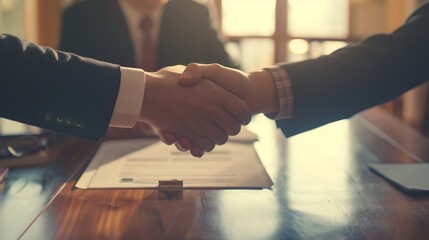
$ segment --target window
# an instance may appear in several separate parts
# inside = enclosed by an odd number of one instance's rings
[[[222,2],[222,27],[224,34],[232,36],[247,36],[251,35],[264,36],[270,36],[274,34],[275,18],[273,17],[275,14],[275,0],[228,0]]]
[[[218,17],[220,21],[221,31],[228,41],[227,50],[236,58],[240,59],[243,70],[248,71],[259,69],[277,62],[290,61],[297,61],[330,53],[346,44],[349,36],[349,0],[214,0],[218,11]]]
[[[349,20],[348,13],[349,6],[348,5],[348,1],[344,0],[288,0],[287,13],[288,13],[287,30],[289,35],[298,37],[321,38],[347,38],[349,29],[348,24]]]
[[[23,18],[24,14],[23,9],[23,0],[0,0],[0,33],[8,33],[13,34],[19,36],[24,36],[24,29]]]

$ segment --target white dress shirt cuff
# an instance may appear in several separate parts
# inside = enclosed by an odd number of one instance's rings
[[[137,122],[139,118],[141,109],[143,102],[145,87],[145,73],[143,70],[134,68],[120,67],[121,74],[121,78],[120,87],[114,110],[109,127],[132,128]]]

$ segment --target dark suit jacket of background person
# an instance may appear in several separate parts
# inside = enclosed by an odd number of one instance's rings
[[[10,35],[0,35],[0,117],[67,134],[91,140],[98,140],[105,135],[112,115],[119,89],[120,81],[120,70],[118,65],[111,64],[81,57],[72,54],[55,51],[49,48],[40,47]]]
[[[129,67],[138,67],[135,58],[135,54],[127,24],[117,0],[88,0],[79,2],[66,9],[63,13],[62,33],[60,43],[60,49],[81,55]],[[191,0],[171,0],[166,3],[161,20],[157,46],[158,68],[180,64],[185,65],[192,62],[207,63],[218,63],[235,68],[224,48],[223,42],[219,38],[211,23],[207,7]]]
[[[347,118],[362,110],[394,98],[429,79],[429,4],[425,4],[411,15],[404,25],[391,34],[381,34],[372,36],[360,42],[339,50],[327,56],[323,56],[313,60],[281,65],[288,73],[291,80],[291,86],[294,98],[294,118],[277,121],[277,124],[287,136],[292,136],[301,132],[338,120]]]

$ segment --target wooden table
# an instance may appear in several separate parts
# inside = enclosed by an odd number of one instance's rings
[[[203,239],[425,239],[429,239],[429,196],[405,194],[368,169],[368,162],[394,162],[398,163],[425,162],[429,161],[429,141],[379,109],[371,109],[349,120],[342,121],[287,139],[276,129],[273,122],[261,116],[257,117],[250,128],[261,136],[255,146],[263,163],[274,182],[272,189],[258,190],[184,190],[181,194],[171,195],[155,190],[80,190],[73,187],[96,148],[96,144],[86,142],[64,149],[59,159],[51,165],[34,168],[12,170],[0,193],[0,239]]]

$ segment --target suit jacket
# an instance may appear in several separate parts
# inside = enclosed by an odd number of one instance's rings
[[[0,117],[5,118],[48,129],[92,140],[98,140],[103,137],[110,122],[120,85],[120,70],[118,65],[111,64],[77,56],[73,54],[66,53],[35,45],[10,35],[0,35]]]
[[[62,33],[60,43],[60,49],[84,56],[118,64],[123,66],[138,67],[135,60],[135,54],[127,24],[117,0],[89,0],[76,3],[65,10],[63,14]],[[235,67],[225,50],[223,44],[211,23],[208,8],[192,0],[171,0],[166,3],[161,21],[157,48],[158,68],[180,64],[185,65],[192,62],[209,63],[219,63],[231,67]]]
[[[429,80],[429,4],[425,4],[411,15],[405,24],[391,34],[381,34],[372,36],[360,42],[341,49],[329,55],[306,61],[280,65],[288,72],[291,82],[291,86],[294,98],[294,117],[290,119],[277,121],[278,125],[288,137],[324,124],[349,117],[358,112],[396,97],[408,90],[424,82]]]

